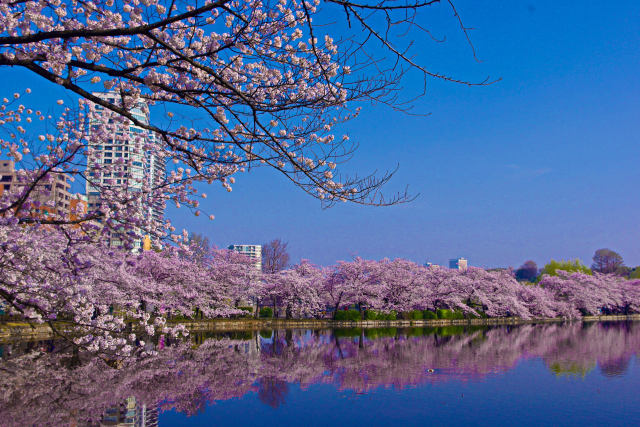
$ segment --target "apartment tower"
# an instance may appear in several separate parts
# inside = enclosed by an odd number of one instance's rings
[[[90,144],[91,151],[87,159],[88,170],[87,193],[89,210],[97,210],[101,205],[103,192],[113,189],[133,194],[144,192],[137,203],[140,217],[158,224],[163,221],[164,201],[151,195],[148,189],[155,188],[165,180],[165,158],[152,146],[156,139],[152,133],[130,121],[114,124],[109,121],[108,135],[98,135],[99,120],[104,120],[105,107],[96,104],[90,118],[91,129]],[[150,117],[148,107],[144,100],[139,100],[129,111],[137,121],[144,125],[149,124]],[[114,105],[122,105],[119,94],[111,92],[93,94]],[[116,231],[110,237],[109,246],[121,246],[123,242]],[[95,166],[114,165],[117,172]],[[133,243],[136,249],[141,248],[141,241]]]

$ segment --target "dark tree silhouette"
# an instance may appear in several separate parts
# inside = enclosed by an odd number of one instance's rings
[[[620,267],[624,267],[623,257],[616,252],[606,248],[596,250],[593,259],[592,270],[596,271],[601,273],[608,274],[616,273]]]
[[[197,262],[204,262],[210,253],[211,245],[209,241],[208,237],[201,234],[196,233],[192,233],[189,237],[188,245],[191,252],[189,255],[189,258]]]
[[[286,396],[289,390],[286,382],[274,377],[263,377],[258,382],[259,386],[258,391],[258,396],[261,401],[273,408],[277,408],[285,403]]]
[[[516,279],[521,280],[534,281],[538,274],[538,268],[536,263],[532,260],[528,260],[521,266],[516,270]]]
[[[279,239],[275,239],[267,243],[263,244],[262,251],[262,271],[268,273],[275,273],[286,268],[290,259],[287,249],[288,243]]]

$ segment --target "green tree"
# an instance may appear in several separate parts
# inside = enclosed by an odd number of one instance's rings
[[[632,279],[640,279],[640,266],[636,266],[631,272],[629,276]]]
[[[543,275],[547,275],[556,276],[558,270],[569,272],[581,272],[589,275],[593,274],[591,270],[578,259],[573,260],[561,261],[552,260],[543,267],[541,273],[538,277],[538,282]]]

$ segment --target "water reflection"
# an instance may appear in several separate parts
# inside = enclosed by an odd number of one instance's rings
[[[199,413],[213,401],[240,397],[254,391],[262,403],[277,408],[285,404],[291,383],[304,388],[317,383],[330,384],[338,389],[365,393],[378,388],[405,388],[424,384],[475,379],[507,371],[524,358],[541,358],[552,375],[584,377],[597,368],[607,377],[624,376],[632,357],[640,352],[640,323],[625,323],[524,325],[515,327],[460,327],[395,329],[286,330],[213,334],[193,334],[188,342],[174,342],[164,339],[148,344],[158,352],[143,359],[119,361],[86,358],[61,342],[25,342],[0,345],[0,382],[1,386],[0,417],[6,425],[157,425],[157,412],[172,409],[189,414]]]
[[[154,427],[158,426],[158,409],[156,405],[149,407],[145,404],[137,401],[135,397],[129,397],[123,401],[121,405],[111,407],[106,409],[98,426],[137,427]],[[86,424],[88,427],[92,424]]]

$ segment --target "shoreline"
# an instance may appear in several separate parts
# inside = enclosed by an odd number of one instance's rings
[[[265,329],[321,329],[398,327],[408,328],[413,327],[472,326],[491,326],[545,323],[584,322],[631,321],[640,321],[640,313],[630,315],[615,315],[587,316],[577,319],[555,318],[538,318],[532,319],[512,318],[460,319],[450,320],[446,319],[414,320],[375,320],[353,321],[338,321],[330,319],[223,319],[181,322],[176,322],[172,324],[184,324],[191,331],[249,331]]]
[[[338,321],[330,319],[222,319],[167,322],[171,325],[184,324],[190,332],[206,332],[257,331],[267,329],[325,329],[398,327],[402,328],[421,327],[521,325],[526,324],[578,322],[640,321],[640,313],[630,315],[616,315],[586,316],[574,319],[558,318],[537,318],[533,319],[509,318],[463,319],[449,320],[445,319],[415,320],[375,320],[353,321]],[[28,340],[46,340],[56,338],[49,325],[44,324],[37,324],[31,325],[26,322],[0,322],[0,343],[4,343]]]

